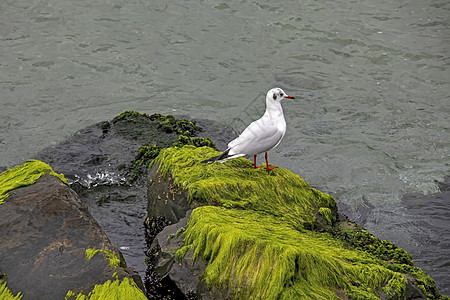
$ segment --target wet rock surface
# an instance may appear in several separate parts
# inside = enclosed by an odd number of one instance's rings
[[[55,172],[63,173],[70,183],[78,183],[84,187],[90,187],[101,185],[126,184],[130,178],[138,151],[141,146],[147,144],[153,144],[160,148],[170,147],[181,135],[190,136],[205,136],[213,139],[217,138],[216,144],[219,149],[223,149],[227,141],[236,136],[230,129],[208,120],[199,120],[195,122],[188,121],[180,117],[176,118],[172,116],[163,116],[159,114],[148,115],[135,112],[124,112],[112,120],[98,123],[79,131],[60,144],[43,149],[36,157],[52,166]]]
[[[147,210],[150,217],[155,216],[163,216],[170,224],[174,224],[184,217],[189,209],[195,207],[195,204],[187,204],[187,191],[180,191],[175,189],[173,181],[169,175],[168,178],[163,178],[158,171],[159,163],[158,163],[149,170],[149,179],[147,183],[147,192],[148,206]]]
[[[21,291],[24,295],[24,299],[63,299],[69,290],[80,293],[83,289],[87,293],[93,289],[96,284],[101,284],[112,278],[116,271],[119,279],[126,277],[133,278],[136,283],[142,287],[142,283],[138,274],[123,263],[116,269],[109,266],[109,262],[101,255],[96,255],[87,263],[85,255],[86,249],[101,249],[109,251],[121,258],[120,252],[110,241],[76,193],[54,176],[44,175],[34,184],[10,191],[10,195],[4,204],[0,205],[0,235],[2,239],[0,246],[0,273],[6,273],[9,288],[16,293]]]
[[[163,116],[159,114],[146,115],[135,112],[124,112],[112,120],[98,123],[79,131],[60,144],[44,149],[35,157],[51,165],[55,172],[63,173],[73,188],[88,207],[90,212],[97,221],[113,243],[121,250],[129,266],[134,267],[143,278],[146,267],[144,263],[146,249],[143,224],[146,217],[147,200],[146,195],[147,170],[148,162],[153,158],[145,155],[138,157],[138,151],[145,145],[153,145],[158,148],[164,148],[170,146],[179,139],[180,134],[188,137],[201,136],[206,136],[217,139],[217,146],[221,149],[225,148],[227,142],[235,136],[232,130],[214,122],[206,120],[199,120],[195,123],[185,120],[181,117]],[[133,178],[132,183],[128,180]]]
[[[144,284],[146,288],[147,296],[150,299],[163,299],[167,300],[178,299],[196,299],[195,294],[190,297],[181,290],[171,278],[160,272],[156,272],[159,267],[159,260],[161,253],[161,248],[152,245],[156,240],[155,238],[168,226],[169,222],[163,217],[158,217],[152,217],[147,219],[145,223],[146,229],[146,239],[148,250],[146,251],[147,259],[147,267],[146,274],[144,278]],[[167,257],[169,265],[170,263],[170,257]]]
[[[181,218],[178,223],[168,225],[169,221],[161,222],[165,217],[153,217],[149,219],[148,232],[155,232],[147,237],[148,248],[147,254],[149,262],[145,282],[149,298],[164,299],[233,299],[226,289],[219,290],[215,289],[213,290],[209,289],[201,277],[207,265],[205,261],[200,259],[195,260],[192,252],[188,252],[182,260],[177,259],[175,253],[183,244],[183,238],[182,233],[185,229],[192,210],[187,210],[185,217]],[[158,231],[151,230],[151,223],[159,221],[159,226],[154,226]]]

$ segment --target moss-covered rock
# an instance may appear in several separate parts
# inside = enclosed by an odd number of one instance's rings
[[[96,285],[92,291],[87,295],[83,293],[75,293],[71,291],[68,292],[64,300],[102,300],[106,299],[111,300],[122,300],[126,299],[141,300],[147,300],[147,298],[141,290],[137,286],[132,279],[125,278],[122,280],[117,279],[115,280],[109,280],[102,284]]]
[[[152,166],[159,165],[159,175],[173,180],[172,195],[188,190],[187,204],[204,205],[218,205],[228,208],[250,209],[270,214],[285,221],[296,229],[320,229],[317,220],[324,217],[319,213],[320,207],[329,209],[331,222],[331,215],[335,216],[337,212],[337,207],[334,199],[330,196],[312,188],[299,176],[287,170],[281,168],[270,171],[263,169],[254,169],[251,162],[243,158],[235,159],[223,164],[218,163],[210,164],[200,164],[205,157],[217,154],[217,151],[207,147],[196,148],[192,146],[186,146],[182,148],[165,148],[156,159],[152,162]]]
[[[67,181],[63,174],[59,174],[55,173],[51,167],[47,164],[41,161],[37,160],[27,160],[23,165],[19,165],[13,168],[9,169],[4,172],[0,174],[0,204],[2,204],[9,195],[8,192],[17,188],[35,183],[36,180],[45,174],[49,174],[57,177],[63,182],[67,185]]]
[[[125,267],[127,267],[126,266],[123,261],[122,261],[113,253],[111,251],[99,249],[86,249],[86,260],[89,261],[98,253],[103,253],[106,258],[107,258],[109,262],[109,266],[115,269],[120,266]]]
[[[406,276],[388,269],[376,259],[364,252],[348,249],[329,234],[310,231],[300,232],[282,220],[269,215],[250,210],[228,209],[221,207],[206,206],[195,209],[192,213],[185,234],[185,246],[178,251],[186,253],[186,248],[194,252],[194,258],[200,258],[209,262],[203,277],[209,287],[216,288],[229,288],[237,299],[297,299],[301,298],[316,299],[337,299],[336,288],[341,288],[348,297],[363,299],[378,299],[377,288],[386,295],[404,294],[407,280]]]
[[[132,173],[130,179],[132,182],[140,173],[146,173],[143,171],[147,169],[151,161],[155,159],[159,154],[161,149],[157,144],[151,143],[142,145],[138,150],[132,168]],[[208,138],[179,135],[178,139],[174,142],[172,146],[180,148],[186,145],[191,145],[197,147],[209,147],[215,150],[218,150],[212,140]]]
[[[28,299],[63,299],[69,290],[79,293],[83,291],[88,294],[103,284],[102,293],[108,292],[106,287],[114,287],[114,280],[109,286],[104,284],[113,279],[126,283],[122,287],[135,282],[143,286],[140,278],[135,271],[127,267],[121,253],[110,241],[76,193],[67,185],[63,176],[52,172],[50,166],[42,162],[33,160],[0,174],[0,187],[7,186],[8,197],[0,207],[0,274],[6,273],[8,277],[8,287],[11,292],[1,295],[16,295]],[[5,293],[5,286],[2,281],[0,289]]]
[[[65,300],[96,300],[109,299],[113,300],[134,299],[138,300],[141,299],[143,300],[148,299],[140,288],[136,284],[133,279],[130,279],[126,277],[121,280],[118,277],[117,273],[114,273],[116,280],[108,280],[101,284],[97,284],[87,296],[84,292],[76,293],[72,291],[68,291],[65,297]],[[122,267],[126,266],[115,254],[107,250],[93,249],[86,249],[86,260],[89,261],[98,253],[102,253],[109,262],[109,267],[116,269],[117,267],[122,266]]]
[[[216,146],[215,145],[212,141],[211,139],[202,137],[192,137],[188,136],[180,135],[177,141],[174,142],[173,147],[182,147],[186,145],[192,145],[196,147],[209,147],[215,150],[217,150]]]
[[[186,202],[185,209],[194,208],[185,229],[181,234],[183,242],[172,259],[178,259],[178,265],[184,265],[184,260],[201,260],[207,263],[201,278],[210,291],[226,291],[237,299],[408,299],[413,298],[448,299],[437,291],[433,281],[419,269],[412,266],[411,258],[405,251],[389,242],[380,240],[338,214],[336,204],[333,198],[312,188],[299,176],[281,168],[270,171],[263,169],[253,169],[251,161],[241,158],[224,163],[200,164],[203,159],[219,154],[210,148],[196,148],[192,146],[164,149],[152,163],[153,168],[158,170],[158,178],[149,189],[157,188],[160,182],[170,189],[169,197],[151,194],[165,206],[181,194]],[[164,247],[178,239],[173,232]]]
[[[142,145],[138,150],[134,161],[132,166],[132,170],[129,181],[132,182],[139,176],[139,174],[145,173],[147,169],[150,162],[157,157],[162,148],[153,143],[152,143]]]
[[[136,122],[142,117],[146,118],[150,120],[158,123],[158,128],[166,133],[176,133],[181,135],[190,136],[195,136],[196,132],[202,131],[200,127],[196,126],[195,122],[184,119],[178,119],[171,115],[163,115],[158,113],[150,115],[146,114],[142,114],[134,111],[125,111],[113,119],[111,123],[117,123],[120,121],[127,121]]]
[[[404,250],[388,241],[379,239],[375,237],[369,232],[368,232],[362,228],[355,228],[352,230],[341,230],[337,232],[337,237],[344,242],[350,247],[370,253],[379,259],[385,261],[396,263],[409,265],[413,265],[412,259],[410,255]]]

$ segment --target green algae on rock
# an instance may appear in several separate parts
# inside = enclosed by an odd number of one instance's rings
[[[338,210],[333,197],[312,188],[299,176],[287,170],[280,168],[269,172],[263,169],[253,169],[250,161],[243,158],[231,160],[225,163],[201,164],[201,161],[218,153],[217,151],[207,147],[184,146],[183,148],[167,148],[161,151],[158,157],[152,162],[151,166],[159,163],[159,171],[162,176],[166,176],[170,174],[174,181],[175,188],[189,191],[187,202],[201,205],[210,204],[217,204],[227,208],[251,209],[273,215],[283,220],[297,229],[313,229],[318,226],[317,218],[323,218],[319,213],[320,208],[328,208],[334,216]]]
[[[139,174],[143,171],[143,168],[147,168],[150,162],[158,156],[161,149],[160,147],[153,143],[151,143],[142,145],[138,150],[132,168],[132,172],[130,180],[131,182],[135,180]],[[208,138],[179,135],[178,139],[173,143],[172,147],[182,147],[186,145],[192,145],[196,147],[202,147],[206,146],[211,148],[217,151],[217,149],[213,142]]]
[[[149,120],[158,122],[158,128],[167,133],[176,133],[187,136],[194,136],[197,132],[201,131],[201,128],[195,125],[195,122],[183,119],[178,119],[171,115],[165,116],[157,113],[152,115],[144,114],[134,111],[125,111],[113,119],[111,123],[116,123],[123,120],[127,120],[132,122],[136,122],[140,117],[144,117],[149,119]]]
[[[300,176],[281,168],[270,171],[252,168],[252,162],[242,158],[231,160],[225,163],[200,164],[204,158],[215,156],[217,152],[207,147],[199,148],[185,146],[181,148],[169,148],[162,150],[157,158],[151,163],[151,167],[158,170],[159,178],[165,178],[168,184],[160,180],[155,185],[168,186],[172,195],[185,195],[186,202],[194,209],[181,236],[184,240],[173,259],[178,261],[178,265],[185,265],[185,257],[207,262],[201,278],[213,293],[223,295],[222,291],[228,291],[235,299],[411,299],[450,299],[439,293],[433,280],[421,270],[413,266],[411,258],[404,250],[387,241],[380,240],[339,214],[333,197],[311,188]],[[166,237],[165,244],[178,239],[173,235],[172,239]],[[160,197],[160,201],[168,201]]]
[[[149,164],[159,153],[162,148],[170,146],[175,147],[181,147],[185,145],[193,145],[197,147],[208,146],[217,150],[214,144],[209,138],[198,137],[194,136],[203,129],[195,125],[195,121],[191,121],[184,119],[178,119],[171,115],[151,114],[153,115],[144,114],[134,111],[125,111],[117,116],[111,122],[106,122],[102,123],[102,128],[106,133],[112,124],[117,127],[121,127],[120,131],[126,134],[132,130],[124,124],[130,123],[134,125],[142,124],[153,125],[148,127],[156,127],[159,135],[155,135],[152,139],[140,146],[135,157],[131,167],[131,172],[129,182],[135,182],[144,172],[147,168]],[[160,142],[164,139],[164,143]]]
[[[121,300],[126,299],[141,300],[147,300],[147,298],[141,290],[137,286],[132,279],[125,278],[122,280],[117,279],[115,280],[109,280],[102,284],[96,285],[92,291],[87,295],[80,293],[74,293],[73,291],[69,291],[65,297],[65,300],[101,300],[105,299],[112,300]]]
[[[336,217],[334,216],[329,208],[325,207],[320,207],[318,213],[326,220],[328,225],[332,226],[335,221]]]
[[[215,150],[217,150],[216,146],[215,145],[212,141],[211,139],[202,137],[192,137],[188,136],[180,135],[177,141],[174,142],[173,147],[178,147],[178,148],[182,147],[186,145],[192,145],[196,147],[209,147]]]
[[[124,266],[124,265],[118,257],[113,253],[107,250],[93,249],[86,249],[86,260],[89,261],[95,255],[100,252],[104,254],[109,261],[109,266],[115,268],[116,268],[119,266]]]
[[[121,280],[118,277],[117,272],[112,275],[117,279],[107,281],[102,284],[97,284],[87,296],[83,292],[77,293],[70,290],[65,296],[65,300],[76,300],[115,299],[119,300],[126,299],[147,299],[142,291],[133,280],[126,277]],[[107,250],[95,249],[86,249],[86,260],[89,261],[98,253],[103,253],[109,262],[109,266],[115,269],[120,266],[124,267],[125,265],[115,254]]]
[[[0,299],[5,300],[18,300],[22,299],[23,295],[21,292],[17,293],[16,297],[7,286],[7,283],[1,277],[3,276],[0,276]]]
[[[405,275],[388,269],[377,259],[362,251],[348,249],[340,242],[327,233],[320,233],[313,231],[300,232],[279,219],[267,214],[250,210],[228,209],[221,207],[205,206],[193,209],[185,234],[185,246],[178,251],[185,253],[188,248],[194,252],[194,258],[201,258],[209,262],[203,275],[208,286],[219,289],[226,287],[232,290],[237,299],[297,299],[302,297],[310,299],[338,299],[335,293],[336,286],[342,288],[347,295],[354,299],[378,299],[377,289],[381,288],[385,295],[403,294],[406,286],[407,279]]]
[[[129,181],[131,182],[135,181],[142,172],[147,168],[149,164],[153,159],[157,157],[161,149],[160,147],[153,143],[148,143],[150,144],[145,144],[140,147],[137,152],[137,154],[134,161],[132,166],[132,170]]]
[[[373,255],[379,259],[384,261],[388,261],[408,265],[413,265],[412,259],[410,255],[404,250],[388,241],[379,239],[375,237],[369,232],[361,228],[355,228],[349,231],[348,229],[337,232],[336,237],[340,239],[349,246],[353,248],[371,253]]]
[[[2,204],[8,196],[8,192],[17,188],[24,186],[33,184],[35,181],[43,175],[48,173],[49,174],[57,177],[64,183],[68,184],[66,179],[63,174],[59,174],[55,173],[51,167],[47,164],[38,160],[27,160],[23,165],[19,165],[7,170],[0,174],[0,204]]]

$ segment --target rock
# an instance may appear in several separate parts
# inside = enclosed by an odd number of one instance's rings
[[[158,212],[179,222],[165,228],[156,237],[151,247],[155,274],[174,285],[188,299],[188,293],[195,292],[198,299],[258,298],[267,299],[332,298],[353,299],[449,299],[439,293],[433,280],[418,268],[414,267],[410,255],[400,248],[387,241],[380,240],[339,213],[333,198],[312,188],[299,176],[281,168],[270,171],[252,168],[252,163],[244,159],[235,159],[225,163],[201,164],[201,160],[219,154],[211,149],[186,146],[182,148],[169,148],[162,150],[153,163],[152,177],[148,192],[150,207],[158,207]],[[180,218],[181,212],[193,208],[186,218]]]
[[[230,208],[252,209],[264,212],[275,212],[279,218],[290,218],[296,228],[314,229],[318,231],[325,230],[335,222],[337,214],[337,207],[333,198],[310,187],[303,179],[298,176],[294,178],[291,172],[280,168],[277,172],[284,170],[277,178],[274,172],[263,171],[256,173],[249,161],[244,159],[230,160],[231,168],[220,168],[223,164],[200,164],[195,160],[197,155],[211,156],[217,152],[210,148],[196,148],[192,146],[185,146],[180,152],[180,148],[169,148],[164,150],[159,157],[152,162],[147,189],[148,206],[149,216],[163,216],[174,223],[184,216],[187,210],[203,205],[218,205]],[[307,198],[309,202],[296,206],[289,206],[290,202],[298,200],[302,197]],[[277,197],[281,188],[287,194],[286,198]],[[190,168],[195,164],[202,167],[211,166],[210,170],[199,167]],[[271,185],[269,190],[265,190],[265,184]]]
[[[164,179],[158,171],[160,163],[156,163],[149,171],[149,179],[147,185],[147,193],[148,205],[147,209],[149,217],[156,216],[162,216],[171,223],[176,223],[185,216],[187,211],[194,206],[187,203],[187,192],[185,191],[176,190],[171,176]]]
[[[175,252],[184,244],[180,234],[185,227],[191,211],[188,211],[187,215],[175,224],[167,226],[159,233],[153,243],[152,248],[154,248],[158,254],[157,259],[155,262],[155,270],[163,280],[167,275],[173,283],[182,293],[187,294],[197,292],[197,288],[200,282],[200,276],[203,272],[206,266],[202,261],[196,261],[190,260],[186,257],[181,263],[177,262],[175,256]]]
[[[179,117],[165,116],[158,114],[142,114],[131,111],[127,111],[108,121],[100,122],[80,130],[61,143],[44,149],[37,154],[37,158],[50,164],[55,171],[64,173],[71,186],[77,193],[89,209],[89,211],[106,233],[111,241],[121,249],[128,265],[134,267],[144,278],[146,267],[145,263],[144,222],[146,215],[147,202],[145,185],[147,181],[148,163],[158,155],[160,149],[171,146],[175,143],[180,143],[180,134],[184,137],[183,141],[190,142],[204,132],[208,133],[212,128],[219,129],[218,125],[213,122],[201,120],[196,123]],[[216,133],[229,135],[222,126]]]
[[[202,120],[197,121],[200,126],[196,126],[196,121],[191,121],[168,115],[155,114],[149,115],[127,110],[110,121],[104,121],[87,127],[75,133],[65,141],[57,145],[48,147],[39,152],[36,158],[51,165],[56,172],[63,173],[70,183],[77,182],[86,187],[93,187],[97,185],[114,185],[127,183],[130,178],[134,176],[133,172],[141,170],[147,175],[146,170],[147,164],[155,157],[147,157],[147,161],[139,161],[146,164],[134,164],[143,157],[137,157],[139,148],[146,145],[154,145],[160,149],[169,147],[179,139],[180,135],[191,137],[201,136],[201,132],[210,132],[210,127],[217,126],[214,122]],[[217,132],[227,136],[231,135],[223,129]]]
[[[76,193],[58,178],[49,174],[49,172],[43,172],[36,182],[10,191],[8,196],[0,206],[0,234],[2,241],[0,245],[0,274],[6,274],[8,287],[15,294],[19,292],[23,292],[23,299],[64,299],[70,290],[73,295],[82,291],[86,294],[96,289],[98,291],[103,288],[112,289],[115,285],[132,292],[145,297],[142,291],[137,288],[136,283],[142,288],[140,277],[131,269],[127,268],[120,251],[113,245],[98,224],[92,217]],[[90,249],[102,250],[94,255],[87,262],[86,255]]]
[[[181,260],[177,259],[175,252],[183,246],[183,233],[187,225],[187,222],[193,210],[188,210],[185,217],[181,218],[178,223],[166,226],[155,238],[149,250],[150,253],[156,253],[154,261],[154,270],[165,285],[170,286],[172,290],[177,290],[177,294],[188,299],[232,299],[227,289],[209,289],[203,281],[202,283],[201,276],[206,269],[207,263],[203,260],[195,260],[191,252],[187,253]]]

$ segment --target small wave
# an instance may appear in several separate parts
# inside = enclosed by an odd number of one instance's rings
[[[74,174],[75,179],[71,183],[69,180],[69,184],[78,183],[84,187],[88,188],[95,187],[101,185],[111,186],[112,185],[122,185],[127,184],[127,179],[124,177],[119,175],[114,172],[108,171],[99,171],[93,175],[89,174],[80,176],[81,175]]]

